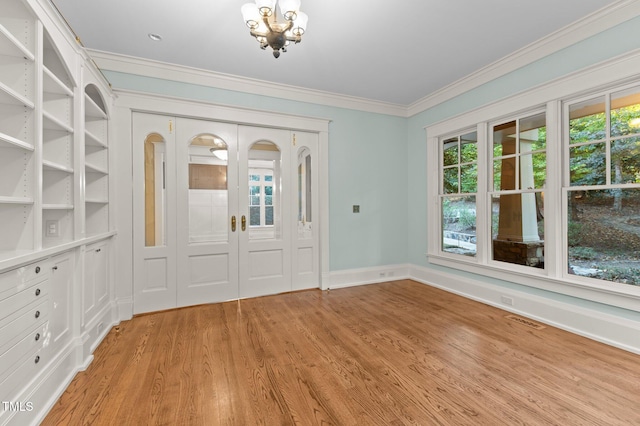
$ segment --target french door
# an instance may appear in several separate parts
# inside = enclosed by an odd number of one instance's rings
[[[317,241],[297,229],[312,226],[301,212],[301,197],[312,199],[316,191],[310,191],[312,179],[301,178],[300,147],[295,147],[296,134],[288,130],[253,127],[226,123],[139,113],[133,113],[134,209],[134,312],[138,313],[278,293],[300,288],[318,287],[319,278]],[[305,134],[301,139],[317,143],[317,135]],[[311,173],[312,166],[307,158],[305,165]],[[294,287],[293,275],[301,278]],[[306,143],[305,150],[314,149],[312,144]],[[307,246],[310,241],[314,248],[310,252]],[[293,180],[297,171],[298,183]],[[309,190],[302,188],[308,182]]]

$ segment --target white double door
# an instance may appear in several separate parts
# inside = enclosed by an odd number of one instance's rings
[[[289,130],[256,127],[210,121],[140,113],[133,114],[134,271],[134,313],[139,313],[279,293],[301,288],[319,287],[318,238],[306,217],[317,211],[316,190],[311,189],[318,181],[312,173],[316,168],[317,134],[293,132]]]

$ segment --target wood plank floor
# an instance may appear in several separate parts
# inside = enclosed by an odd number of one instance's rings
[[[322,292],[315,290],[182,309],[139,316],[113,329],[96,351],[94,361],[86,371],[78,374],[42,424],[48,425],[454,425],[640,425],[640,357],[548,326],[540,331],[504,317],[509,313],[408,280]]]

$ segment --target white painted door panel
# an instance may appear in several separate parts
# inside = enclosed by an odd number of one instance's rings
[[[241,230],[239,237],[240,297],[245,298],[291,291],[291,211],[290,207],[292,190],[290,165],[291,145],[291,132],[287,130],[240,126],[239,133],[239,214],[247,220],[246,230]],[[273,226],[254,226],[250,213],[250,175],[255,175],[257,169],[273,167]],[[268,150],[274,146],[277,151]]]
[[[166,116],[138,113],[133,113],[133,192],[134,196],[133,213],[134,295],[134,314],[174,308],[176,304],[176,251],[177,245],[175,229],[176,213],[176,192],[175,188],[176,174],[174,119]],[[147,184],[153,184],[155,195],[149,197],[145,191],[145,170],[153,165],[153,172],[146,179]],[[153,203],[152,224],[151,228],[147,228],[147,210],[146,203]],[[147,150],[147,159],[145,164],[145,146]]]
[[[178,185],[177,202],[178,206],[177,223],[178,247],[178,283],[177,302],[178,306],[186,306],[198,304],[220,302],[238,298],[238,232],[232,230],[231,223],[232,217],[237,215],[237,161],[223,161],[210,151],[218,142],[226,145],[228,158],[233,159],[237,157],[237,125],[233,124],[183,118],[176,118],[177,169]],[[226,169],[226,174],[221,180],[226,181],[226,189],[215,189],[191,188],[190,171],[190,163],[200,167],[215,167]]]

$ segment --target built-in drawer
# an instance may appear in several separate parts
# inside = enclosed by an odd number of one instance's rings
[[[6,351],[0,355],[0,380],[4,380],[14,370],[15,366],[21,364],[25,359],[30,358],[36,352],[43,347],[45,340],[48,324],[48,322],[44,322],[25,333],[25,337]],[[35,358],[34,363],[40,363],[39,358],[36,362]]]
[[[20,362],[3,377],[0,380],[0,401],[17,401],[16,397],[19,397],[18,392],[31,381],[31,379],[37,376],[41,369],[46,363],[40,350],[36,350],[24,356],[24,360]],[[0,415],[9,413],[6,411],[0,410]]]
[[[47,298],[39,299],[11,315],[0,322],[0,354],[3,353],[23,338],[26,332],[43,323],[49,316],[50,302]],[[38,339],[47,337],[42,335]],[[35,315],[39,312],[38,316]]]
[[[42,280],[44,281],[35,280],[29,283],[29,287],[24,288],[19,292],[7,298],[0,300],[0,322],[4,322],[7,317],[9,317],[29,305],[38,300],[48,300],[49,287],[50,285],[49,280]]]
[[[50,275],[51,263],[49,259],[0,273],[0,299],[6,298],[32,285],[33,281],[47,278]]]

